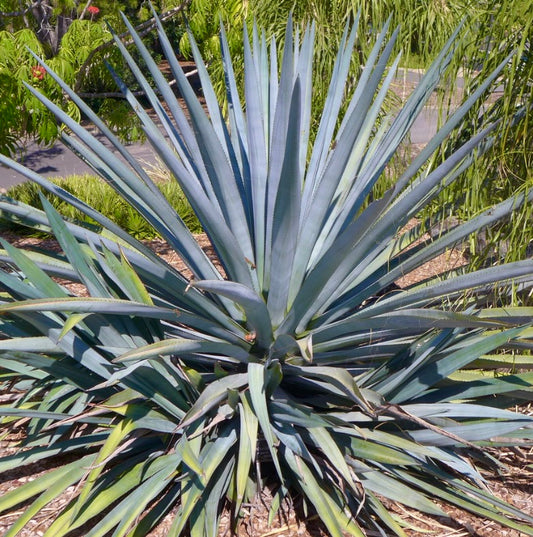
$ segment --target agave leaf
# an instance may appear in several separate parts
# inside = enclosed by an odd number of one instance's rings
[[[258,281],[265,282],[265,276],[266,207],[264,202],[266,198],[268,163],[268,129],[270,118],[263,110],[268,110],[268,103],[264,102],[265,97],[262,93],[261,79],[257,70],[267,68],[262,64],[254,63],[247,33],[246,25],[244,25],[245,36],[244,41],[244,87],[246,102],[246,113],[247,121],[245,134],[248,148],[247,157],[250,174],[250,187],[251,209],[254,219],[254,239],[256,255],[255,259]],[[223,45],[225,65],[229,68],[229,55],[227,41],[224,37]],[[268,79],[268,72],[262,75],[263,79]]]
[[[53,412],[49,412],[38,410],[33,410],[26,408],[11,408],[2,406],[1,411],[2,415],[7,416],[15,416],[36,418],[56,420],[62,420],[71,416],[68,414]]]
[[[476,345],[469,346],[448,354],[445,358],[439,360],[439,367],[436,371],[433,363],[426,364],[413,374],[409,380],[405,379],[400,386],[392,388],[388,394],[388,398],[392,403],[402,402],[414,397],[448,376],[453,372],[465,366],[484,354],[493,350],[517,336],[523,331],[522,327],[512,329],[503,331],[486,337]]]
[[[289,119],[293,94],[292,88],[294,83],[296,60],[294,56],[293,26],[292,15],[288,16],[285,34],[285,42],[282,55],[281,72],[278,85],[277,74],[271,73],[275,79],[270,81],[277,86],[274,103],[272,118],[270,142],[268,146],[269,156],[268,174],[267,176],[265,205],[266,209],[265,218],[265,260],[270,260],[273,244],[274,217],[280,181],[285,159],[275,157],[279,155],[285,155],[286,146],[289,133]],[[265,291],[270,288],[271,271],[267,269],[263,286]]]
[[[475,419],[483,418],[505,419],[528,422],[533,419],[526,415],[508,410],[495,408],[489,408],[480,405],[464,403],[457,404],[441,403],[442,404],[435,403],[430,405],[424,404],[415,404],[403,405],[403,408],[420,417],[427,418],[447,417],[460,418],[465,417]]]
[[[179,463],[179,457],[175,454],[171,454],[158,456],[154,461],[146,460],[148,455],[144,453],[144,460],[128,462],[119,467],[122,472],[122,478],[104,484],[103,489],[95,488],[88,501],[83,505],[81,510],[74,516],[78,507],[79,498],[83,491],[78,496],[54,521],[45,533],[45,537],[51,537],[57,535],[65,535],[72,530],[85,524],[94,517],[99,515],[111,504],[136,488],[154,475],[164,474],[171,475]],[[118,521],[117,511],[113,510],[108,516],[102,520],[102,524],[107,524],[110,518]],[[120,503],[118,507],[123,517],[128,513],[120,508]],[[107,475],[103,475],[104,482]]]
[[[225,330],[221,331],[219,327],[203,317],[189,314],[184,311],[179,311],[143,304],[139,304],[132,301],[108,298],[84,297],[86,298],[68,297],[55,299],[36,299],[10,303],[0,305],[0,312],[15,313],[20,316],[28,312],[42,312],[40,311],[100,314],[129,316],[136,315],[141,317],[178,322],[184,322],[214,335],[223,333],[226,339],[241,341],[238,337],[233,336]],[[63,334],[62,342],[66,334]]]
[[[134,239],[117,225],[97,211],[54,183],[3,155],[0,155],[0,161],[14,169],[29,179],[78,209],[101,225],[108,233],[120,238],[126,244],[139,250],[142,250],[145,254],[150,252],[150,250]],[[67,135],[63,133],[62,137],[67,146],[77,153],[82,155],[84,146]],[[37,227],[37,229],[48,230],[44,224],[37,225],[30,221],[27,222],[30,227]],[[31,207],[26,206],[28,211],[34,214],[43,213]],[[3,217],[8,217],[7,213],[2,211]],[[19,217],[24,221],[28,220],[23,217]],[[14,200],[9,200],[13,203],[18,203]],[[8,199],[2,196],[3,201]]]
[[[89,314],[83,313],[77,314],[69,315],[66,320],[62,330],[58,337],[58,340],[61,340],[70,330],[74,329],[77,325],[82,323],[83,321]]]
[[[135,428],[135,424],[132,420],[126,419],[117,424],[110,433],[106,441],[100,450],[96,459],[91,466],[83,487],[76,501],[71,518],[74,519],[89,496],[98,478],[104,469],[105,461],[112,456],[119,446],[125,439]]]
[[[150,189],[146,184],[146,179],[140,182],[135,174],[103,145],[71,119],[57,107],[33,89],[29,88],[57,117],[71,128],[76,135],[80,137],[90,150],[81,150],[85,160],[92,164],[96,171],[118,188],[120,192],[159,232],[163,234],[184,257],[193,272],[201,277],[217,277],[218,273],[185,226],[174,210],[170,206],[159,190]],[[169,229],[177,227],[182,229],[180,235],[169,233]],[[165,221],[160,217],[161,212],[165,216]]]
[[[114,360],[114,362],[134,362],[160,356],[176,355],[194,353],[214,353],[227,356],[228,358],[240,361],[247,361],[249,358],[249,353],[241,347],[227,343],[224,341],[212,341],[190,340],[179,338],[173,338],[164,340],[129,351]]]
[[[161,521],[174,505],[178,503],[181,492],[181,484],[179,482],[169,489],[156,505],[152,506],[150,510],[148,510],[141,520],[140,519],[127,535],[129,537],[140,537],[145,535]]]
[[[195,480],[189,479],[182,484],[183,490],[181,497],[181,503],[180,508],[174,519],[172,524],[168,532],[168,537],[179,537],[188,522],[192,525],[195,521],[191,521],[191,516],[196,506],[200,501],[205,490],[203,486]]]
[[[302,285],[291,310],[284,323],[283,331],[302,331],[307,324],[318,311],[324,309],[338,298],[349,286],[351,282],[350,275],[361,262],[369,263],[379,251],[375,246],[388,243],[392,239],[394,231],[389,224],[390,220],[402,223],[405,219],[405,213],[411,209],[414,201],[407,196],[400,210],[399,206],[388,212],[388,218],[382,219],[368,232],[362,236],[357,232],[358,226],[357,220],[351,224],[338,236],[333,244],[322,256],[320,260],[311,271]],[[478,144],[485,138],[487,132],[483,132],[465,144],[462,149],[458,151],[440,166],[444,171],[451,170]],[[422,195],[418,190],[426,190],[430,189],[437,175],[441,181],[440,172],[431,174],[417,189],[413,189],[410,194],[418,200]],[[330,259],[340,259],[339,263],[334,264],[330,263]],[[487,131],[495,127],[488,127]]]
[[[99,378],[92,373],[81,371],[78,364],[74,359],[65,356],[57,357],[46,356],[29,352],[17,351],[18,352],[6,354],[8,359],[2,362],[2,367],[17,371],[17,365],[26,365],[32,368],[32,373],[38,378],[43,378],[47,375],[51,375],[56,376],[69,384],[76,386],[83,390],[89,390],[95,385]],[[63,348],[56,346],[62,356],[65,354]],[[46,345],[42,345],[39,349],[46,350]],[[49,342],[52,341],[48,338],[43,338]]]
[[[204,520],[204,526],[203,531],[199,532],[199,537],[217,537],[219,530],[219,525],[221,513],[219,506],[224,499],[233,473],[233,459],[225,465],[219,466],[217,474],[214,478],[214,482],[212,486],[208,497],[206,497],[205,509],[201,508]],[[200,508],[200,503],[197,507],[198,511]]]
[[[239,511],[242,503],[244,499],[251,466],[256,456],[257,443],[258,421],[257,417],[252,411],[250,404],[246,397],[241,396],[241,401],[239,404],[240,428],[239,443],[239,450],[237,458],[237,465],[235,477],[235,482],[236,496],[234,500],[236,503],[236,511]]]
[[[523,428],[525,424],[531,427],[531,423],[523,422],[527,420],[505,421],[486,421],[471,424],[465,423],[454,426],[441,426],[441,429],[449,435],[444,435],[436,431],[427,429],[409,432],[410,436],[417,442],[423,443],[427,445],[446,446],[459,446],[463,443],[466,444],[482,440],[486,440],[498,436],[503,436]],[[457,439],[452,438],[452,434]]]
[[[427,498],[427,489],[424,488],[416,489],[408,485],[409,481],[396,479],[381,470],[371,470],[361,473],[361,480],[366,489],[374,493],[415,509],[422,512],[437,516],[446,516],[445,512],[436,504]]]
[[[4,512],[12,507],[30,499],[40,493],[40,495],[24,512],[10,528],[5,536],[15,536],[34,516],[38,512],[50,502],[65,491],[68,487],[80,480],[86,472],[86,467],[94,462],[96,455],[92,454],[78,459],[71,463],[62,466],[3,495],[0,501],[0,512]]]
[[[345,481],[351,487],[353,496],[359,496],[360,493],[354,479],[354,475],[350,470],[341,451],[331,435],[326,428],[320,427],[309,428],[309,432],[316,445],[329,460],[334,468],[342,475]]]
[[[477,100],[488,90],[515,53],[511,52],[497,67],[455,111],[448,118],[446,122],[438,131],[428,144],[426,144],[422,150],[412,162],[395,184],[394,189],[396,192],[400,192],[417,172],[420,167],[441,144],[452,131],[461,121]]]
[[[61,354],[62,350],[58,346],[51,342],[49,338],[40,336],[36,337],[25,337],[0,340],[0,351],[5,352],[5,351],[18,352],[40,352],[54,354]]]
[[[116,281],[120,283],[125,289],[130,299],[137,302],[141,302],[149,305],[153,305],[153,301],[145,286],[122,251],[120,261],[114,256],[110,250],[104,248],[105,259],[108,265],[116,276]]]
[[[330,205],[337,188],[338,178],[342,176],[352,153],[353,147],[365,117],[365,112],[369,107],[386,65],[386,59],[391,53],[395,37],[393,36],[383,52],[383,62],[376,69],[363,91],[363,86],[360,93],[357,89],[351,101],[358,104],[349,110],[344,118],[348,117],[346,135],[337,139],[336,146],[331,153],[331,157],[327,159],[324,171],[320,173],[320,181],[315,186],[311,175],[310,188],[313,187],[313,194],[307,196],[308,203],[312,202],[312,213],[308,210],[302,212],[302,220],[300,224],[300,235],[298,243],[298,250],[295,256],[297,263],[294,269],[292,288],[300,288],[305,272],[308,268],[308,263],[321,231],[327,214],[331,209]],[[338,93],[343,93],[343,86],[335,88]],[[297,306],[299,301],[296,294],[294,301]],[[364,78],[359,82],[363,84]]]
[[[0,306],[0,310],[6,313],[41,311],[62,312],[99,313],[117,315],[137,315],[176,321],[179,320],[180,313],[168,309],[125,300],[110,298],[88,297],[79,298],[77,297],[67,297],[63,298],[51,298],[28,300],[18,302],[6,303]]]
[[[202,449],[201,458],[201,462],[207,479],[210,480],[224,460],[227,458],[228,454],[237,441],[237,433],[235,425],[232,423],[221,429],[216,438]]]
[[[61,297],[67,294],[63,288],[53,280],[41,269],[37,265],[33,260],[20,250],[12,246],[3,239],[0,238],[0,242],[8,255],[16,264],[21,271],[25,274],[26,278],[42,292],[44,296],[54,296]]]
[[[504,201],[490,209],[486,210],[478,216],[458,226],[429,243],[423,248],[416,252],[411,251],[408,256],[400,256],[392,261],[387,257],[382,275],[378,275],[373,283],[367,285],[360,292],[348,295],[343,303],[336,307],[329,310],[321,322],[334,320],[335,316],[342,315],[355,302],[361,302],[387,287],[403,275],[410,272],[467,237],[471,233],[491,224],[504,217],[527,201],[533,200],[533,192],[526,197],[523,193]],[[397,243],[402,243],[400,238]]]
[[[472,494],[473,497],[478,499],[479,503],[491,508],[494,506],[510,516],[520,519],[528,521],[530,524],[533,523],[533,517],[524,512],[518,508],[498,498],[493,498],[493,495],[488,491],[473,486],[467,482],[463,482],[452,476],[450,480],[451,483],[460,490]],[[528,530],[533,531],[532,526]]]
[[[268,381],[268,372],[263,364],[250,362],[248,365],[248,382],[252,406],[264,436],[266,443],[271,455],[279,477],[282,482],[284,481],[283,475],[278,457],[276,448],[278,441],[273,430],[269,415],[268,402],[266,396],[266,392]]]
[[[314,265],[321,252],[326,251],[340,232],[355,216],[380,175],[376,170],[380,171],[380,166],[375,166],[372,161],[377,145],[381,142],[380,138],[385,138],[386,125],[382,125],[379,132],[374,135],[372,142],[366,153],[365,149],[375,129],[375,124],[393,79],[400,57],[398,56],[389,70],[373,103],[365,116],[364,121],[340,180],[335,195],[334,204],[320,233],[309,264]],[[365,174],[365,166],[374,171],[373,175]],[[365,158],[360,158],[365,153]],[[372,162],[367,164],[367,159]]]
[[[121,192],[128,200],[129,198],[133,203],[140,211],[143,207],[143,203],[134,203],[141,200],[141,196],[146,196],[147,199],[153,198],[155,194],[159,202],[166,203],[160,192],[158,194],[146,187],[145,183],[137,180],[135,174],[108,148],[85,130],[80,125],[53,103],[40,93],[29,85],[25,84],[26,88],[50,110],[55,114],[57,118],[70,128],[88,147],[90,151],[86,150],[82,152],[84,159],[91,163],[96,163],[95,169],[100,172],[103,176],[113,180],[118,185],[122,185]],[[144,204],[144,208],[149,207]]]
[[[288,489],[282,486],[280,486],[274,495],[271,504],[269,512],[268,523],[269,527],[272,523],[281,506],[281,504],[287,495],[288,493]]]
[[[121,369],[113,374],[103,385],[96,386],[96,388],[106,387],[115,384],[133,389],[142,394],[146,399],[154,402],[167,412],[178,420],[182,420],[188,407],[188,403],[185,398],[181,390],[177,390],[170,379],[156,370],[155,364],[145,360],[139,361],[128,367]]]
[[[41,195],[41,202],[46,213],[53,232],[73,267],[77,270],[81,280],[87,287],[91,295],[107,297],[111,296],[105,284],[94,269],[92,261],[88,255],[69,232],[58,212],[54,209],[50,203],[45,197]]]
[[[213,125],[213,128],[219,140],[226,155],[227,160],[231,163],[236,181],[238,187],[244,187],[240,170],[236,169],[236,158],[233,147],[229,142],[230,138],[226,122],[225,121],[219,103],[206,67],[202,59],[200,51],[189,26],[187,32],[193,58],[197,67],[200,83],[205,100],[209,117]],[[241,195],[245,192],[241,191]]]
[[[368,500],[374,510],[378,516],[380,522],[384,522],[388,528],[392,530],[398,537],[407,537],[407,535],[400,524],[396,521],[396,517],[392,515],[378,498],[372,493],[368,492]],[[408,524],[402,520],[399,521],[405,527],[410,527],[416,531],[423,532],[423,528],[417,528]]]
[[[351,29],[346,25],[339,47],[339,53],[336,58],[329,87],[315,140],[313,145],[302,196],[302,217],[308,214],[309,204],[320,177],[328,155],[328,150],[332,145],[336,122],[342,102],[344,88],[348,74],[359,23],[359,13]],[[359,80],[358,88],[363,88],[366,75],[370,73],[373,63],[372,54],[368,59],[367,64]],[[376,56],[381,45],[381,41],[386,34],[386,29],[377,40],[373,50]],[[356,103],[357,99],[354,95],[351,104]]]
[[[151,120],[147,117],[145,128],[146,135],[162,160],[177,179],[201,223],[216,249],[218,258],[227,273],[236,280],[242,281],[253,287],[249,263],[245,260],[250,258],[244,254],[232,231],[224,219],[222,213],[218,211],[199,184],[197,178],[191,175],[181,161],[176,155],[174,149],[167,144]],[[185,242],[183,246],[179,243],[183,237],[188,237],[190,234],[183,224],[183,234],[177,235],[172,234],[173,227],[169,225],[165,230],[159,226],[159,230],[184,258],[188,259],[195,248],[200,250],[198,256],[208,259],[198,246],[190,248]],[[221,278],[220,274],[214,268],[209,260],[209,270],[200,271],[194,266],[189,265],[196,277],[202,279],[212,279]],[[126,87],[122,87],[131,100],[133,100]],[[194,241],[192,237],[187,238],[187,242]]]
[[[200,462],[193,450],[185,434],[184,433],[176,444],[176,450],[180,455],[184,465],[185,465],[197,475],[204,487],[206,483],[206,475],[203,467],[202,467]]]
[[[187,104],[195,130],[199,149],[212,185],[215,191],[223,213],[239,245],[243,247],[242,261],[247,258],[254,262],[254,256],[247,221],[243,206],[242,192],[238,188],[239,182],[227,181],[223,178],[233,176],[238,171],[236,167],[232,167],[224,150],[225,140],[228,134],[224,133],[224,138],[217,136],[216,130],[206,116],[181,68],[177,62],[173,50],[168,50],[167,43],[162,43],[180,91]],[[248,279],[243,272],[240,280],[251,284],[253,280],[248,272]],[[201,220],[209,216],[206,212],[197,213]],[[223,262],[229,262],[230,258],[224,257]],[[219,129],[224,129],[219,121]],[[220,117],[220,111],[216,116]],[[139,49],[143,53],[143,48]],[[233,263],[237,261],[237,257]]]
[[[77,276],[76,272],[72,268],[69,263],[42,253],[33,251],[25,251],[24,255],[31,260],[48,275],[61,277],[70,279],[71,281],[76,280]],[[0,261],[5,263],[10,261],[11,258],[2,250],[0,250]]]
[[[233,446],[237,439],[236,431],[232,428],[230,429],[226,428],[217,438],[214,442],[206,445],[202,451],[201,458],[201,462],[206,481],[209,482],[219,467],[222,461],[227,455],[229,449]],[[194,512],[198,503],[204,504],[207,500],[206,496],[201,494],[204,488],[194,480],[190,480],[186,488],[187,494],[173,523],[169,531],[169,536],[177,536],[181,534],[186,523],[190,520],[191,525],[195,525],[195,518],[203,515]]]
[[[220,40],[221,52],[224,68],[226,74],[225,78],[227,86],[228,111],[230,118],[230,134],[236,138],[233,144],[237,152],[241,153],[241,144],[243,153],[240,157],[240,161],[244,160],[244,154],[248,154],[248,148],[246,136],[246,123],[237,86],[235,74],[231,57],[226,33],[221,18],[220,25]],[[242,170],[244,182],[245,193],[250,196],[250,187],[249,176],[247,181],[247,174]],[[246,206],[249,207],[250,198],[248,196]],[[249,42],[245,37],[245,43]],[[246,24],[243,29],[246,31]]]
[[[448,386],[444,386],[439,389],[438,393],[425,395],[417,400],[424,401],[429,400],[437,402],[443,402],[456,400],[459,395],[462,400],[474,400],[479,398],[505,394],[513,395],[522,391],[529,392],[533,383],[533,372],[519,374],[507,375],[500,377],[490,377],[480,374],[473,380],[454,383]]]
[[[105,136],[112,144],[114,148],[126,161],[145,182],[150,183],[149,178],[140,164],[127,150],[125,146],[118,138],[98,116],[91,107],[86,104],[60,77],[38,56],[30,50],[29,52],[40,65],[44,67],[47,72],[61,88],[75,104],[80,110]],[[125,236],[131,240],[130,235]],[[89,210],[93,209],[87,206]]]
[[[136,429],[144,429],[150,431],[156,431],[164,433],[173,433],[176,428],[176,424],[175,420],[170,419],[162,413],[154,410],[148,410],[141,404],[127,404],[123,409],[117,408],[113,408],[113,411],[117,413],[125,416],[135,422]]]
[[[277,188],[277,194],[271,222],[267,220],[267,229],[271,227],[271,262],[269,270],[270,278],[270,284],[268,298],[268,306],[274,325],[279,325],[285,315],[287,307],[287,298],[289,294],[290,278],[293,262],[291,252],[295,252],[298,237],[295,231],[299,226],[301,198],[300,194],[303,178],[303,170],[300,161],[300,136],[288,132],[284,157]],[[302,108],[300,79],[297,78],[292,91],[288,121],[288,126],[298,134],[305,125],[300,125],[301,106]]]
[[[94,348],[76,335],[72,331],[66,334],[59,340],[59,335],[62,329],[62,324],[57,317],[53,317],[38,313],[34,314],[29,314],[22,311],[17,311],[17,316],[23,319],[31,324],[42,333],[46,335],[53,342],[66,354],[81,364],[92,374],[98,375],[106,380],[110,375],[111,366],[106,358]],[[0,315],[3,307],[0,305]]]
[[[416,458],[406,451],[398,449],[394,449],[388,446],[358,438],[351,438],[350,443],[352,452],[357,455],[358,458],[370,461],[373,461],[385,464],[399,465],[403,466],[416,465],[420,464],[420,460]]]
[[[453,328],[457,327],[470,328],[492,328],[501,327],[502,323],[491,319],[486,315],[482,317],[480,313],[472,315],[427,308],[414,308],[388,312],[379,315],[361,319],[353,319],[349,317],[344,320],[332,323],[313,331],[313,340],[318,344],[323,341],[333,342],[342,335],[353,333],[355,330],[359,331],[377,329],[399,330],[405,333],[404,329],[411,330],[415,333],[436,328]],[[509,325],[514,324],[512,318],[508,317]]]
[[[172,475],[169,476],[168,469],[163,469],[153,475],[145,480],[140,484],[108,514],[86,534],[86,537],[91,537],[99,535],[104,535],[116,527],[112,537],[120,537],[125,536],[145,510],[150,502],[161,493],[171,480]]]
[[[354,537],[364,537],[363,533],[355,521],[350,517],[348,517],[341,507],[337,505],[335,501],[328,491],[323,489],[322,484],[316,480],[313,474],[303,460],[294,454],[289,450],[285,450],[285,459],[293,472],[297,475],[301,475],[301,479],[298,482],[305,494],[313,504],[317,511],[321,519],[325,524],[333,537],[341,537],[343,531],[347,532]]]
[[[183,419],[179,426],[179,429],[184,429],[201,417],[205,416],[216,406],[228,396],[229,390],[234,390],[240,388],[246,384],[248,375],[244,372],[219,379],[209,384],[202,392],[194,404]]]
[[[527,307],[523,306],[517,307],[508,306],[506,307],[485,309],[480,311],[480,317],[495,319],[501,322],[507,322],[505,321],[521,324],[527,324],[533,317],[533,307]]]
[[[347,371],[338,368],[323,366],[312,366],[308,367],[288,366],[286,368],[287,373],[295,375],[301,375],[305,377],[317,378],[325,381],[338,389],[348,398],[360,406],[363,411],[372,413],[373,411],[370,405],[352,377]]]
[[[409,290],[401,294],[386,298],[356,314],[364,317],[379,314],[389,310],[402,308],[409,306],[428,304],[434,299],[438,297],[455,295],[465,290],[492,284],[498,282],[530,276],[533,269],[533,261],[525,260],[498,266],[491,267],[455,277],[448,280]]]
[[[476,501],[471,498],[470,494],[474,489],[468,489],[468,494],[456,490],[449,492],[446,487],[432,485],[413,476],[404,472],[398,471],[397,475],[416,486],[421,488],[433,495],[461,508],[471,512],[477,516],[494,520],[505,526],[516,529],[528,535],[533,535],[533,530],[531,526],[520,523],[500,514],[501,510],[508,510],[510,506],[497,501],[497,507],[494,507],[494,503],[485,502],[482,504],[480,500],[480,494],[478,491]],[[531,519],[524,513],[514,513],[510,516],[517,515],[522,519],[526,518]]]

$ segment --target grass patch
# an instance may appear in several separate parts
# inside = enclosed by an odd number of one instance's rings
[[[76,175],[51,180],[56,184],[92,207],[113,221],[138,240],[149,240],[161,237],[159,233],[107,183],[97,176],[88,175]],[[33,182],[26,182],[8,189],[6,196],[36,208],[42,209],[40,194],[44,195],[59,213],[69,220],[99,227],[95,221],[56,196],[46,191]],[[190,205],[179,186],[175,181],[167,177],[157,182],[157,186],[188,227],[194,233],[200,233],[202,228]],[[27,236],[40,234],[34,230],[16,223],[5,221],[2,227]]]

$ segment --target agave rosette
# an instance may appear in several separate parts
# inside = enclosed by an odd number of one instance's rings
[[[66,454],[79,453],[50,472],[11,491],[0,499],[0,512],[7,513],[26,502],[6,535],[11,537],[72,484],[77,492],[44,534],[56,537],[85,526],[87,535],[144,536],[172,510],[174,517],[168,535],[217,535],[220,511],[231,504],[236,522],[242,504],[267,483],[276,485],[271,515],[296,490],[319,515],[331,535],[363,535],[367,529],[404,535],[405,524],[385,508],[384,498],[433,515],[443,514],[435,498],[533,535],[532,517],[491,496],[467,455],[486,446],[531,441],[533,419],[505,408],[531,399],[532,308],[495,306],[494,285],[530,288],[533,262],[526,260],[470,273],[449,272],[400,290],[393,282],[532,199],[533,192],[508,200],[432,240],[420,240],[423,224],[404,232],[404,226],[464,170],[478,153],[491,145],[494,125],[490,125],[435,167],[424,164],[502,70],[504,63],[451,117],[384,196],[374,200],[371,192],[435,87],[452,54],[457,31],[395,118],[377,121],[399,59],[390,62],[396,33],[387,40],[387,27],[378,36],[343,116],[340,112],[358,25],[343,35],[322,117],[313,133],[311,112],[314,26],[295,36],[289,20],[282,54],[256,30],[244,39],[245,78],[242,105],[224,33],[220,33],[227,83],[227,113],[223,115],[193,39],[192,44],[206,105],[202,106],[182,70],[159,20],[159,37],[187,110],[187,115],[139,37],[125,19],[144,64],[139,67],[117,37],[116,42],[159,118],[159,128],[112,69],[114,77],[142,122],[148,140],[186,194],[217,254],[217,264],[207,256],[153,181],[101,121],[51,70],[47,71],[115,147],[114,153],[36,91],[29,88],[76,136],[63,133],[63,141],[105,179],[166,239],[194,276],[187,277],[99,213],[45,179],[5,157],[0,159],[91,216],[102,228],[92,229],[63,220],[45,199],[43,212],[3,197],[0,204],[3,216],[55,234],[63,253],[22,252],[3,241],[0,318],[0,386],[14,394],[0,409],[6,427],[25,424],[24,452],[0,459],[0,471]],[[56,278],[84,284],[89,296],[75,296]],[[508,375],[482,375],[478,369],[512,367],[517,371]],[[151,88],[142,72],[148,70],[156,86]]]

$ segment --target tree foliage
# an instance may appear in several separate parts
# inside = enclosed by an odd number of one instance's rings
[[[72,0],[0,0],[0,111],[2,118],[0,125],[0,153],[13,154],[18,144],[28,139],[47,144],[53,142],[57,138],[59,130],[53,115],[26,90],[24,83],[36,86],[55,103],[62,107],[75,119],[80,120],[79,109],[60,92],[47,75],[34,77],[40,59],[45,59],[61,77],[83,94],[105,94],[92,103],[95,108],[114,109],[105,100],[106,94],[118,95],[116,86],[104,63],[112,63],[116,69],[122,69],[124,64],[113,42],[107,23],[120,32],[125,29],[119,14],[120,10],[127,13],[137,25],[143,24],[151,17],[145,4],[136,0],[127,0],[99,2]],[[183,3],[176,0],[153,2],[162,12],[172,10]],[[135,129],[135,122],[128,123],[128,118],[134,117],[129,113],[123,113],[118,128],[124,131]]]

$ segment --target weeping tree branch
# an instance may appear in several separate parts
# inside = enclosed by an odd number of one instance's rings
[[[85,61],[80,68],[76,76],[74,87],[74,91],[78,92],[81,86],[83,79],[88,75],[92,60],[97,53],[110,47],[114,44],[114,39],[111,39],[103,43],[91,51]],[[162,21],[167,20],[185,9],[190,4],[191,0],[184,0],[180,5],[167,11],[158,17]],[[156,25],[155,18],[152,18],[139,25],[135,29],[141,38],[142,37],[149,33]],[[125,32],[117,36],[121,39],[127,38],[130,32]],[[123,43],[127,46],[133,43],[133,39],[129,38]]]

